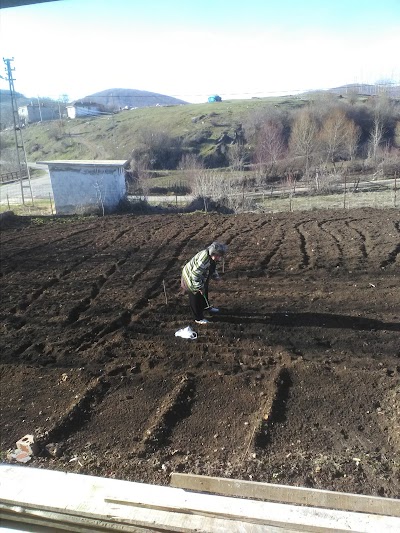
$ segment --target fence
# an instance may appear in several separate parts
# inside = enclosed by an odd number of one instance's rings
[[[51,215],[55,213],[53,193],[50,180],[37,179],[31,180],[31,185],[33,200],[32,202],[30,196],[25,198],[25,204],[23,201],[20,180],[17,172],[18,178],[10,182],[2,182],[0,186],[0,211],[12,210],[17,214],[26,214],[30,215],[35,214]],[[25,179],[24,183],[27,183]]]
[[[315,181],[288,183],[273,183],[258,189],[252,188],[232,189],[227,199],[228,206],[236,212],[274,212],[325,209],[343,209],[367,207],[382,208],[398,208],[400,204],[400,182],[396,175],[393,179],[371,179],[360,182],[356,180],[350,181],[337,181],[317,190]],[[178,208],[188,204],[195,198],[191,194],[169,194],[149,195],[137,194],[127,197],[131,201],[144,200],[154,205],[173,205]],[[34,198],[34,204],[41,209],[46,209],[50,215],[53,211],[54,202],[50,184],[38,183],[33,179],[32,186]],[[12,183],[0,186],[0,210],[13,208],[22,204],[21,193],[19,183]]]
[[[316,188],[315,182],[302,183],[300,187],[296,183],[290,186],[279,184],[271,187],[260,194],[254,193],[253,200],[269,211],[289,211],[313,209],[327,209],[369,207],[392,207],[397,208],[399,204],[400,189],[396,175],[393,179],[384,179],[380,180],[372,179],[361,182],[357,180],[349,181],[345,180],[331,184],[327,187]],[[247,203],[249,200],[248,194],[246,195]]]
[[[11,183],[16,181],[19,180],[20,176],[19,172],[17,171],[13,171],[15,172],[11,172],[0,174],[0,183]]]
[[[263,187],[253,188],[244,187],[240,188],[231,188],[230,193],[225,195],[226,201],[229,207],[238,212],[247,211],[271,212],[322,209],[340,209],[364,207],[395,208],[399,206],[400,200],[400,184],[396,176],[391,179],[377,179],[372,177],[362,182],[357,179],[349,180],[345,178],[321,185],[314,180],[288,183],[276,182]],[[191,195],[135,195],[130,197],[131,200],[145,200],[152,204],[173,204],[177,205],[187,204],[195,198]],[[209,197],[217,200],[217,196],[211,192]]]

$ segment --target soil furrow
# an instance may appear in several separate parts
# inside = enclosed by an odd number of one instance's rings
[[[191,405],[195,392],[195,381],[191,375],[184,375],[171,392],[160,404],[157,408],[157,412],[149,424],[144,433],[142,441],[135,450],[139,456],[145,455],[158,449],[165,445],[175,426],[184,418],[189,416]]]
[[[308,232],[304,229],[304,224],[300,224],[294,227],[298,233],[300,240],[300,247],[302,258],[302,263],[298,264],[298,268],[307,268],[310,266],[311,258],[310,259],[311,245],[309,239]]]
[[[3,230],[7,241],[3,252],[17,253],[12,271],[0,279],[1,293],[0,400],[3,450],[15,449],[15,442],[26,434],[41,435],[48,451],[30,460],[32,466],[168,485],[170,471],[176,471],[393,497],[400,493],[398,474],[400,452],[396,421],[400,380],[399,351],[399,209],[348,209],[331,211],[228,215],[213,214],[120,216],[93,218],[68,228],[52,221],[43,224],[43,233],[28,220],[15,220]],[[201,326],[193,321],[187,298],[178,294],[181,266],[197,252],[217,238],[229,243],[222,283],[210,283],[210,301],[221,309],[218,314],[205,313],[209,323]],[[174,336],[176,330],[189,325],[199,334],[195,341]]]
[[[400,255],[400,244],[398,244],[393,250],[389,252],[387,258],[380,263],[380,268],[383,269],[395,264],[397,262],[398,258]]]

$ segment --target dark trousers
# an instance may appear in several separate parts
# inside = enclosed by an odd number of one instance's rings
[[[205,282],[204,286],[203,293],[206,299],[204,301],[204,296],[203,299],[206,307],[208,306],[208,302],[209,296],[208,297],[209,289],[209,283],[210,279],[215,272],[216,270],[216,263],[215,261],[211,259],[210,262],[210,266],[208,276]]]
[[[189,304],[192,312],[194,316],[195,320],[202,320],[204,317],[204,310],[206,306],[206,303],[204,298],[202,294],[198,292],[196,293],[195,294],[189,291]]]

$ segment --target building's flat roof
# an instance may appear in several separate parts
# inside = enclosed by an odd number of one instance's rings
[[[53,166],[55,165],[59,166],[63,165],[68,166],[91,166],[95,167],[102,166],[123,166],[126,162],[126,160],[51,160],[49,161],[37,161],[37,164],[44,164]]]

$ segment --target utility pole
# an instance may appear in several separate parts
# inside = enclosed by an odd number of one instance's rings
[[[40,122],[42,122],[41,104],[39,98],[39,96],[37,96],[38,106],[39,114],[40,118]]]
[[[18,112],[16,92],[15,93],[14,82],[12,72],[16,69],[11,67],[11,63],[14,59],[8,59],[2,58],[6,66],[7,77],[9,84],[13,120],[15,145],[17,158],[18,169],[21,191],[22,202],[24,206],[26,198],[28,196],[33,205],[33,198],[31,184],[30,175],[22,133],[22,124]]]

